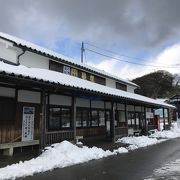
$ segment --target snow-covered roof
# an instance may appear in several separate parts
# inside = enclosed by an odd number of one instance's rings
[[[29,68],[21,65],[17,66],[7,64],[3,62],[0,62],[0,74],[7,73],[5,74],[14,75],[19,75],[25,77],[32,78],[30,79],[42,80],[46,82],[54,83],[65,86],[69,87],[76,88],[97,93],[100,93],[106,95],[113,96],[121,98],[125,98],[130,100],[134,100],[160,106],[170,107],[174,108],[174,106],[161,102],[157,100],[153,99],[147,97],[132,93],[109,87],[95,83],[72,76],[57,72],[49,70],[36,68]]]
[[[138,85],[134,83],[124,79],[120,78],[119,77],[106,72],[102,70],[100,70],[96,68],[86,64],[78,62],[76,62],[72,59],[55,52],[50,50],[37,45],[32,43],[16,37],[5,33],[0,32],[0,37],[7,40],[12,42],[18,45],[24,46],[32,50],[34,50],[40,53],[46,54],[47,55],[51,57],[58,58],[59,60],[63,60],[70,63],[76,65],[74,66],[79,66],[91,71],[95,72],[108,77],[113,78],[117,80],[136,87],[140,87]]]

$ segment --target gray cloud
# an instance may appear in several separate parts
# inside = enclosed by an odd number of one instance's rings
[[[180,23],[179,19],[180,15],[180,0],[153,0],[149,1],[143,0],[135,0],[137,1],[129,0],[93,0],[36,0],[38,1],[30,0],[0,0],[0,31],[23,36],[29,38],[36,37],[47,42],[51,45],[59,39],[63,38],[67,38],[79,41],[84,40],[95,42],[101,45],[107,46],[107,47],[112,45],[123,48],[129,48],[138,50],[147,49],[153,50],[167,44],[179,41],[180,35]]]

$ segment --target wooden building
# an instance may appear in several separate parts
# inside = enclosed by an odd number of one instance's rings
[[[2,33],[0,33],[0,69],[0,149],[4,149],[5,154],[13,154],[13,147],[31,145],[40,143],[41,149],[46,145],[59,142],[65,140],[76,140],[77,135],[85,138],[95,136],[111,137],[113,141],[118,137],[127,136],[131,132],[139,132],[142,130],[148,130],[148,122],[152,121],[154,109],[163,108],[168,113],[173,106],[150,98],[134,94],[134,89],[138,87],[136,84],[109,74],[105,72],[81,63],[77,63],[72,60],[51,51],[12,36]],[[168,115],[168,123],[171,121]]]

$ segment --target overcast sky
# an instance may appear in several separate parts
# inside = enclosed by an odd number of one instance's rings
[[[17,36],[24,39],[48,48],[75,59],[76,61],[80,61],[80,47],[82,41],[91,43],[102,48],[116,52],[117,53],[100,52],[116,58],[137,63],[150,64],[162,67],[144,66],[139,66],[118,61],[111,58],[96,55],[86,50],[85,52],[86,56],[85,61],[87,63],[117,75],[123,78],[133,78],[158,69],[166,69],[173,73],[178,73],[180,69],[180,40],[180,0],[0,0],[0,31],[6,33]],[[99,50],[85,44],[85,48],[92,49],[99,52]],[[164,68],[168,65],[178,68]],[[133,58],[128,58],[120,55],[126,55]]]

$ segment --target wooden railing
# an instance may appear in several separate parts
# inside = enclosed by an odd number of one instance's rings
[[[123,136],[121,137],[126,136],[128,135],[128,128],[126,127],[116,127],[115,130],[115,136],[118,136],[120,137]]]
[[[58,131],[46,132],[46,144],[49,145],[51,144],[60,142],[64,140],[73,140],[74,136],[73,130],[67,130],[65,131]]]

